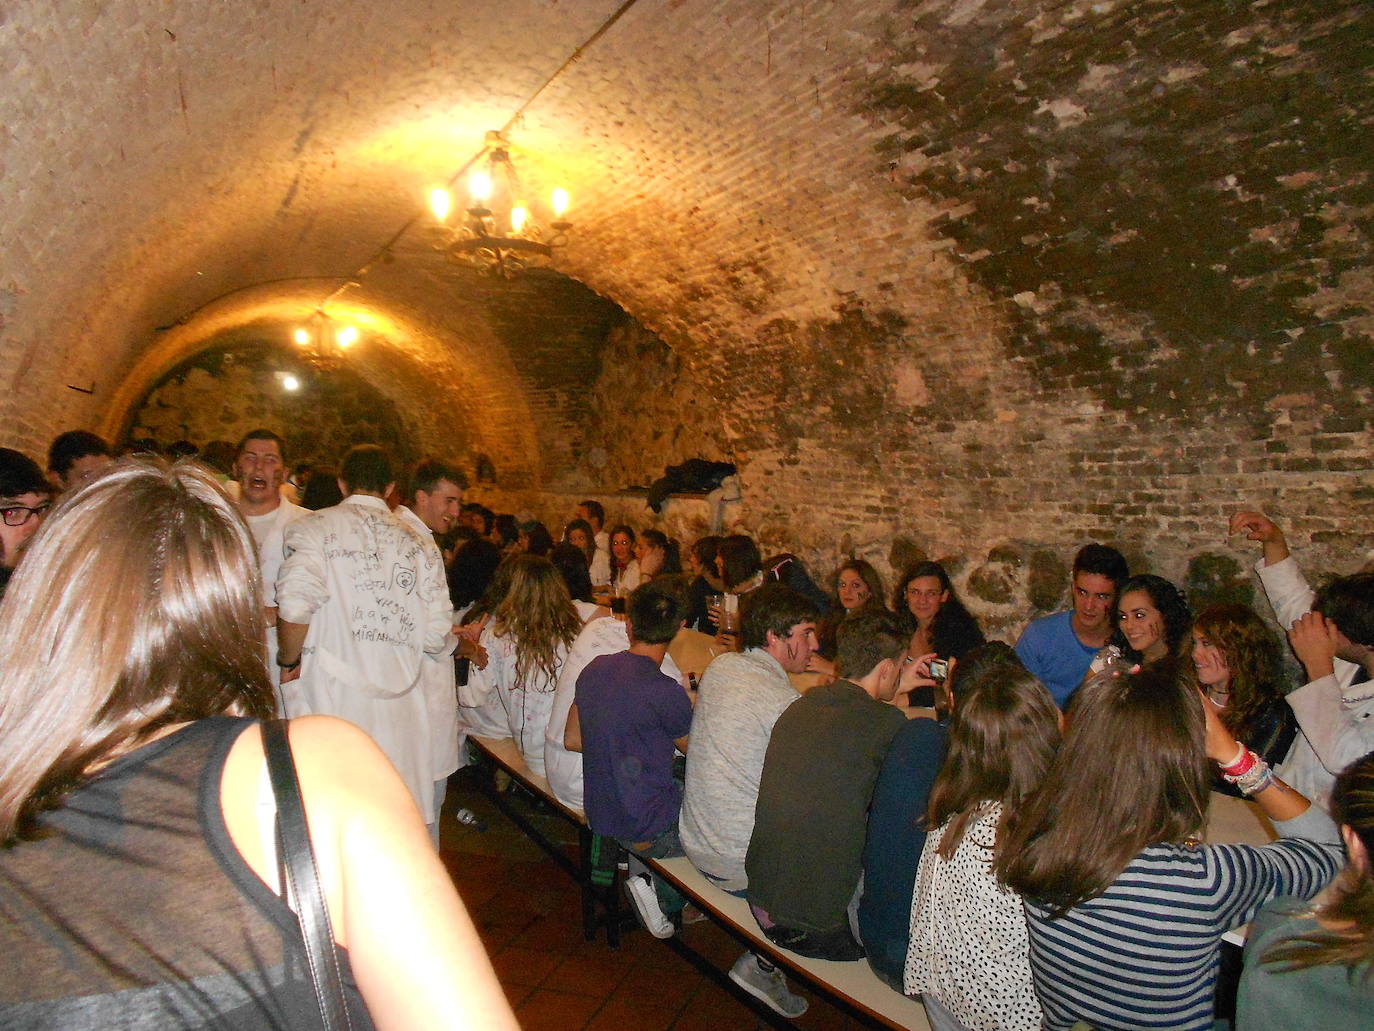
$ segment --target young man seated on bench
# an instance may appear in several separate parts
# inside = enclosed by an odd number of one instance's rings
[[[785,710],[774,725],[763,763],[754,827],[746,859],[749,905],[764,934],[774,943],[808,958],[843,961],[861,960],[865,952],[851,932],[850,908],[856,906],[868,810],[874,785],[892,739],[907,721],[894,701],[917,686],[913,663],[905,663],[907,637],[887,614],[860,614],[845,620],[839,632],[836,663],[839,680],[813,688]]]
[[[656,938],[671,937],[686,901],[674,888],[650,874],[639,858],[669,858],[684,855],[677,830],[683,785],[674,775],[674,748],[687,752],[693,705],[682,686],[660,670],[669,644],[683,624],[686,594],[678,580],[663,578],[637,588],[627,602],[628,651],[596,657],[579,675],[564,734],[564,746],[583,755],[584,806],[589,827],[597,834],[616,839],[629,853],[631,867],[625,890],[641,922]]]

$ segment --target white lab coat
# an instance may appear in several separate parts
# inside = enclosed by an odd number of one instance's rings
[[[426,654],[421,665],[421,686],[425,693],[432,740],[436,782],[444,780],[460,766],[457,690],[453,654],[458,642],[450,631],[442,651]],[[394,512],[416,535],[424,546],[434,551],[432,556],[442,570],[442,555],[430,529],[411,509],[401,505]],[[455,615],[450,608],[449,627],[456,622]]]
[[[427,695],[420,685],[425,654],[442,652],[448,644],[451,609],[441,561],[379,498],[354,494],[339,505],[311,514],[288,525],[285,536],[285,556],[277,582],[277,603],[281,620],[309,625],[302,657],[301,677],[281,686],[286,716],[314,713],[330,714],[351,721],[369,734],[394,764],[427,819],[433,807],[434,761]]]

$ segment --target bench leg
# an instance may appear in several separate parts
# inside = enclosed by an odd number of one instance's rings
[[[592,861],[592,834],[587,826],[583,825],[578,828],[580,867],[581,873],[579,877],[581,893],[583,931],[585,940],[590,942],[595,940],[597,927],[596,912],[596,891],[591,879]]]

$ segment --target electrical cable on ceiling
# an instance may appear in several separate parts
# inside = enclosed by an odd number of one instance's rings
[[[639,0],[625,0],[618,8],[516,109],[501,129],[503,135],[513,127],[536,100],[543,93],[583,56],[584,52],[609,31]],[[359,283],[376,263],[384,258],[399,241],[411,230],[423,215],[417,214],[406,221],[380,248],[341,285],[320,303],[321,309],[338,298],[343,292]],[[447,181],[450,186],[459,181],[486,152],[485,148],[473,154]]]

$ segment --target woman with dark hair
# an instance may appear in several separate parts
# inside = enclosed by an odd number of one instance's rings
[[[1203,611],[1192,624],[1192,659],[1195,678],[1206,700],[1229,732],[1272,766],[1284,760],[1298,730],[1295,715],[1285,699],[1281,647],[1277,636],[1252,609],[1241,604],[1218,604]],[[1218,775],[1214,777],[1212,788],[1236,796],[1240,791]]]
[[[885,590],[879,573],[869,562],[851,557],[839,567],[833,580],[828,609],[817,628],[818,651],[813,654],[807,666],[808,672],[820,673],[833,679],[835,675],[834,660],[836,635],[840,624],[851,615],[876,608],[883,609]]]
[[[1022,799],[1041,783],[1060,742],[1060,713],[1048,691],[1026,670],[1010,664],[987,664],[964,685],[950,721],[946,758],[931,790],[925,822],[927,831],[911,907],[911,933],[903,979],[906,995],[921,995],[934,1031],[989,1027],[1018,1031],[1038,1031],[1043,1022],[1031,975],[1025,916],[1020,899],[1001,888],[991,870],[1006,835],[1006,826]]]
[[[762,584],[764,579],[761,568],[761,557],[757,544],[746,534],[731,534],[721,540],[717,550],[716,563],[717,572],[728,593],[744,594]]]
[[[709,535],[700,538],[687,550],[686,557],[687,569],[692,578],[688,591],[686,627],[702,632],[714,633],[715,628],[710,619],[707,600],[711,594],[723,594],[724,586],[719,577],[716,565],[716,557],[721,537]]]
[[[1263,903],[1284,894],[1312,898],[1340,867],[1339,847],[1304,838],[1336,841],[1335,829],[1323,811],[1275,777],[1268,764],[1243,748],[1204,704],[1190,678],[1169,662],[1156,662],[1131,675],[1115,667],[1089,678],[1072,698],[1064,741],[1040,787],[1027,798],[1013,819],[994,871],[1025,900],[1036,990],[1050,1031],[1067,1031],[1076,1021],[1109,1028],[1167,1027],[1181,1031],[1211,1031],[1220,942],[1224,932],[1248,922]],[[1258,804],[1284,838],[1263,847],[1236,844],[1204,845],[1197,840],[1206,823],[1212,762]]]
[[[509,589],[494,610],[480,638],[489,658],[486,667],[470,671],[466,692],[459,695],[464,704],[479,709],[483,721],[504,716],[504,735],[514,739],[529,769],[543,777],[545,732],[552,707],[559,669],[582,624],[563,578],[549,559],[520,554],[502,565],[510,567]],[[480,735],[488,727],[475,725],[464,718],[472,715],[460,709],[460,721]]]
[[[660,575],[681,573],[682,569],[677,541],[658,530],[653,528],[642,531],[635,552],[642,582],[646,582],[656,576]]]
[[[559,544],[553,547],[548,557],[563,578],[580,620],[584,623],[598,616],[609,615],[611,610],[597,605],[593,599],[593,588],[583,554],[575,547],[569,544]]]
[[[933,654],[944,659],[959,659],[986,641],[977,620],[968,611],[957,595],[948,574],[940,563],[925,561],[907,569],[898,582],[894,608],[911,638],[909,653],[914,656]],[[911,694],[911,706],[928,706],[933,704],[933,694],[929,689],[919,688]]]
[[[595,551],[594,536],[590,524],[583,519],[573,519],[566,524],[562,542],[573,545],[583,553],[589,567]]]
[[[338,483],[338,473],[335,468],[327,466],[316,466],[310,472],[306,480],[300,503],[302,507],[312,511],[316,511],[340,504],[343,500],[343,495]]]
[[[539,521],[530,521],[519,525],[519,542],[522,550],[531,554],[548,557],[554,546],[549,530]],[[582,555],[585,563],[585,554]]]
[[[617,594],[627,596],[640,585],[641,579],[639,565],[635,557],[636,535],[632,527],[626,524],[619,524],[610,529],[610,573],[613,592]]]
[[[1287,897],[1266,905],[1252,923],[1245,951],[1245,969],[1239,986],[1236,1027],[1241,1031],[1289,1031],[1295,1027],[1352,1028],[1367,1026],[1374,1004],[1374,868],[1374,752],[1345,768],[1335,781],[1331,795],[1332,813],[1347,847],[1347,863],[1335,882],[1310,904]]]
[[[976,620],[959,599],[943,566],[936,562],[926,561],[908,569],[899,580],[894,608],[912,636],[909,654],[916,655],[935,654],[942,658],[962,658],[969,650],[984,643],[985,638]]]
[[[1108,648],[1115,647],[1130,664],[1142,664],[1154,662],[1167,657],[1176,657],[1187,636],[1191,623],[1191,611],[1183,592],[1170,581],[1152,574],[1140,574],[1129,578],[1121,584],[1118,597],[1118,627]]]
[[[885,589],[880,575],[870,563],[862,559],[852,558],[841,565],[836,572],[832,590],[832,606],[848,614],[867,607],[884,607]]]
[[[274,800],[267,783],[261,720],[271,718],[274,702],[261,644],[264,631],[254,544],[248,529],[209,471],[195,465],[124,461],[67,498],[40,530],[0,609],[0,841],[0,896],[7,900],[0,926],[0,1025],[37,1027],[308,1027],[320,1023],[300,925],[279,876]],[[351,1026],[436,1027],[462,1022],[515,1029],[515,1020],[450,878],[437,858],[410,792],[377,746],[358,728],[330,716],[291,719],[287,730],[340,965]]]
[[[517,521],[514,515],[507,513],[496,514],[494,522],[494,530],[499,536],[498,546],[504,554],[508,555],[517,549],[519,538],[519,530]]]

